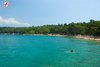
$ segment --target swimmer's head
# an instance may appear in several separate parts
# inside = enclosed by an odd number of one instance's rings
[[[72,52],[73,52],[73,50],[69,51]]]

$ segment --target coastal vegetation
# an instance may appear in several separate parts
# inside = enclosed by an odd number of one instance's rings
[[[83,35],[96,36],[100,36],[100,21],[90,20],[90,22],[83,22],[75,23],[73,22],[69,24],[64,23],[66,24],[51,25],[36,26],[28,27],[0,27],[0,34],[5,34],[3,33],[12,34],[12,33],[19,34],[53,34],[68,35],[80,35],[78,34]]]

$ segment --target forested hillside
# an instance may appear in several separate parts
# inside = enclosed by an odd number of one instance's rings
[[[6,33],[13,34],[11,33],[22,34],[54,34],[69,35],[79,35],[77,34],[85,35],[100,36],[100,21],[90,20],[90,22],[86,22],[76,23],[73,22],[69,24],[64,23],[66,24],[51,25],[36,26],[28,27],[0,27],[0,33],[3,34],[1,33]]]

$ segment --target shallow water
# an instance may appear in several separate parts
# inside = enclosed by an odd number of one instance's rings
[[[76,39],[63,37],[49,36],[38,36],[22,35],[0,35],[0,67],[100,67],[100,42],[95,42],[91,41],[83,40]],[[73,50],[73,52],[70,52],[70,50]]]

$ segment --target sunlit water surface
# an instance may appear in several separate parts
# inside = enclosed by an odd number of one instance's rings
[[[100,42],[90,41],[77,39],[65,37],[48,36],[39,36],[23,35],[0,35],[0,67],[100,67]],[[73,50],[73,52],[70,51]]]

